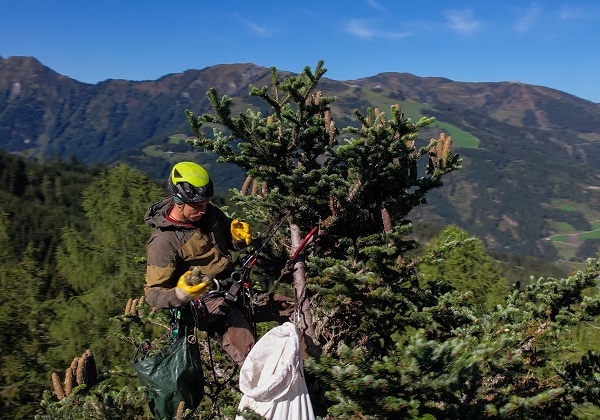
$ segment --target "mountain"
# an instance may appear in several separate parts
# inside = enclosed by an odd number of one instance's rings
[[[600,249],[600,105],[554,89],[515,82],[485,83],[467,83],[432,77],[424,78],[405,73],[384,73],[352,81],[321,80],[320,88],[324,94],[338,97],[331,110],[339,128],[358,123],[352,111],[376,106],[386,113],[391,105],[399,103],[406,115],[415,120],[423,116],[434,116],[437,120],[434,125],[423,130],[421,138],[425,141],[443,131],[452,135],[455,149],[464,158],[464,170],[449,176],[445,187],[431,195],[428,204],[414,213],[413,220],[444,224],[453,223],[482,239],[488,248],[500,253],[579,261]],[[212,110],[205,94],[213,86],[220,95],[232,96],[236,112],[260,106],[248,93],[248,84],[263,86],[271,83],[270,69],[250,64],[221,65],[164,76],[153,81],[108,80],[94,85],[82,83],[56,73],[31,57],[0,58],[0,149],[34,158],[73,157],[90,165],[126,162],[157,178],[163,178],[174,161],[191,157],[207,167],[223,191],[240,186],[244,176],[238,168],[214,163],[214,156],[186,145],[185,138],[191,133],[183,111],[188,108],[198,114]]]

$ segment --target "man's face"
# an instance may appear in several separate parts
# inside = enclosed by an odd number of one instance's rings
[[[182,211],[184,218],[192,222],[196,222],[200,220],[205,213],[207,205],[209,202],[209,200],[205,200],[197,203],[186,203],[182,205]]]

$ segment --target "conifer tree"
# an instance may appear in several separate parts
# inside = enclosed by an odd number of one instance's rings
[[[572,415],[576,404],[597,404],[597,373],[600,363],[594,353],[575,363],[564,360],[564,352],[571,349],[567,333],[572,324],[596,318],[599,306],[598,298],[582,298],[582,291],[594,285],[599,272],[598,261],[591,261],[586,271],[563,280],[539,279],[523,290],[517,289],[489,314],[473,306],[472,292],[456,292],[440,281],[420,286],[417,275],[419,264],[436,258],[436,253],[408,259],[407,254],[418,245],[409,238],[411,225],[407,217],[414,207],[424,203],[427,192],[442,185],[442,177],[460,167],[460,158],[450,150],[451,138],[444,135],[418,146],[418,131],[434,120],[426,117],[415,123],[405,117],[397,104],[387,114],[377,108],[355,113],[361,126],[338,131],[328,106],[336,99],[322,95],[316,88],[325,71],[320,61],[313,72],[308,67],[300,74],[279,81],[276,69],[272,68],[272,85],[261,88],[250,86],[250,94],[262,99],[270,108],[266,115],[252,109],[233,117],[231,110],[232,100],[212,89],[207,93],[215,112],[198,116],[186,111],[198,146],[216,153],[220,161],[238,164],[261,191],[250,196],[234,190],[235,197],[245,208],[247,217],[266,224],[280,213],[287,218],[288,228],[278,242],[286,255],[294,255],[305,234],[317,226],[320,234],[314,246],[288,264],[302,315],[299,324],[310,344],[306,369],[320,378],[326,400],[313,399],[335,418],[530,418],[536,416]],[[214,128],[210,136],[205,124]]]
[[[128,299],[143,294],[143,277],[146,266],[136,263],[136,257],[145,256],[145,247],[150,231],[143,221],[143,216],[148,206],[163,193],[160,187],[137,170],[121,165],[104,172],[83,191],[83,208],[90,227],[90,232],[84,232],[72,227],[64,228],[61,236],[62,244],[57,257],[58,270],[70,290],[66,293],[62,304],[56,303],[55,319],[50,328],[51,335],[60,345],[52,349],[51,354],[56,363],[63,364],[75,355],[91,347],[97,355],[100,365],[110,366],[111,361],[127,362],[131,348],[123,349],[114,336],[116,325],[111,325],[109,318],[121,313]]]
[[[433,254],[435,258],[420,264],[418,268],[424,282],[439,281],[449,283],[453,288],[465,292],[470,290],[473,294],[473,302],[490,307],[502,303],[509,291],[507,281],[501,274],[500,264],[487,254],[481,240],[469,237],[467,232],[453,225],[448,227],[429,242],[425,250]]]
[[[193,144],[217,153],[220,162],[234,163],[247,171],[248,177],[265,186],[259,195],[244,196],[238,193],[236,197],[245,208],[248,216],[266,224],[275,215],[284,215],[288,221],[287,255],[292,256],[306,234],[318,225],[320,248],[325,251],[315,263],[314,274],[327,266],[345,267],[357,272],[366,271],[371,264],[384,267],[388,275],[396,272],[397,258],[414,244],[403,240],[408,231],[404,218],[417,205],[424,202],[427,191],[440,186],[443,175],[459,167],[460,158],[451,152],[449,137],[416,146],[419,129],[433,122],[433,118],[423,118],[416,123],[405,117],[398,105],[391,108],[389,116],[376,109],[368,109],[365,115],[355,111],[362,128],[349,127],[345,131],[350,137],[339,145],[339,131],[331,114],[330,105],[336,98],[322,95],[316,88],[324,73],[323,62],[318,62],[314,72],[307,66],[301,74],[280,81],[275,68],[271,69],[273,85],[260,88],[251,85],[250,94],[258,97],[270,106],[269,116],[250,110],[238,117],[231,116],[231,98],[219,96],[214,88],[207,93],[216,114],[205,114],[197,117],[190,111],[186,112],[196,139]],[[311,340],[317,338],[306,292],[308,275],[302,257],[292,261],[295,293],[303,315],[303,329]],[[201,132],[205,123],[222,126],[227,132],[214,130],[214,138],[209,139]],[[425,176],[417,174],[417,161],[424,157],[430,157]],[[387,248],[382,252],[371,247],[383,241]],[[313,347],[308,349],[315,356],[319,351]]]
[[[38,262],[39,258],[33,246],[28,246],[21,256],[17,256],[6,230],[8,220],[5,214],[0,211],[0,332],[2,339],[0,343],[0,406],[4,418],[31,418],[37,407],[35,398],[40,396],[47,384],[46,379],[47,366],[44,354],[50,344],[47,333],[49,321],[45,318],[48,305],[43,298],[45,285],[47,284],[47,267]]]

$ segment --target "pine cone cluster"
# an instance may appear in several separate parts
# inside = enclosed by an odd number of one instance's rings
[[[56,372],[53,372],[51,378],[54,391],[58,399],[60,400],[71,395],[72,389],[77,386],[84,384],[91,386],[97,383],[98,377],[94,357],[90,349],[88,349],[79,357],[75,357],[71,363],[70,367],[66,369],[64,383],[61,383],[59,376]]]
[[[144,298],[143,296],[138,299],[134,299],[130,298],[127,303],[125,309],[124,314],[127,315],[136,316],[137,314],[137,307],[143,303],[144,302]]]

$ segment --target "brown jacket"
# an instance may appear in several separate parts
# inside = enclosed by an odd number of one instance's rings
[[[147,266],[145,292],[148,303],[157,308],[173,308],[181,306],[186,303],[177,298],[174,289],[180,276],[193,266],[199,266],[203,274],[220,278],[227,278],[233,270],[234,266],[229,251],[240,249],[246,245],[243,241],[233,241],[230,231],[231,220],[217,207],[209,203],[206,212],[198,223],[192,224],[177,222],[167,217],[174,204],[172,197],[167,197],[152,205],[148,210],[144,218],[145,222],[155,229],[147,244]]]

